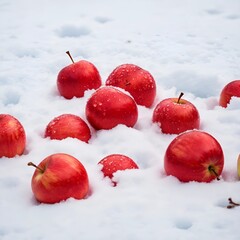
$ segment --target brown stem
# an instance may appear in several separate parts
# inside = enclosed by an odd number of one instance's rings
[[[233,201],[232,198],[228,198],[229,203],[230,204],[226,207],[230,209],[230,208],[234,208],[235,207],[240,206],[240,204]]]
[[[184,94],[185,93],[181,92],[178,98],[177,102],[179,105],[181,98]]]
[[[27,166],[28,164],[28,166],[32,166],[39,170],[41,173],[44,173],[44,170],[33,163],[32,162],[28,162]]]
[[[70,58],[72,62],[73,64],[74,62],[74,61],[69,51],[66,52],[66,53]]]
[[[215,170],[213,166],[209,166],[208,169],[209,171],[213,172],[213,173],[216,177],[218,181],[220,180],[219,176]]]

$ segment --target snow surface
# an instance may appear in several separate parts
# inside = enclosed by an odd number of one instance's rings
[[[240,0],[170,0],[121,0],[56,1],[0,0],[0,112],[14,115],[23,125],[27,135],[27,147],[25,155],[11,159],[0,158],[0,240],[40,240],[93,239],[179,240],[221,239],[240,240],[239,224],[240,208],[226,209],[229,197],[240,202],[240,183],[237,177],[237,159],[240,149],[240,101],[235,97],[227,110],[217,106],[220,91],[228,82],[240,78],[240,30]],[[92,138],[89,144],[73,139],[67,139],[60,141],[52,141],[43,138],[45,127],[54,117],[64,113],[76,114],[85,119],[85,104],[93,91],[86,92],[84,98],[67,100],[59,96],[56,86],[56,78],[59,71],[71,62],[66,53],[67,49],[71,52],[74,59],[85,59],[94,63],[99,70],[104,84],[108,75],[117,66],[124,63],[133,63],[151,72],[157,82],[158,92],[154,106],[161,100],[167,97],[177,97],[181,91],[185,92],[184,98],[190,101],[198,108],[201,118],[201,129],[213,135],[222,146],[225,157],[225,165],[221,180],[208,183],[181,183],[175,178],[164,173],[163,159],[166,148],[175,135],[164,135],[151,121],[153,109],[139,108],[139,120],[134,128],[120,126],[108,131],[92,131]],[[54,205],[38,204],[34,199],[31,189],[31,179],[34,169],[26,165],[30,161],[37,164],[47,156],[59,152],[67,153],[79,159],[88,171],[92,192],[91,196],[84,200],[71,199]],[[109,181],[103,178],[97,163],[104,157],[113,153],[123,153],[136,161],[141,169],[115,173],[115,177],[119,182],[118,187],[111,187]]]

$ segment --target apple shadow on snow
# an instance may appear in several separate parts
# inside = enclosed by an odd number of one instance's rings
[[[60,28],[56,30],[57,35],[62,38],[69,37],[79,37],[88,35],[92,32],[91,31],[88,27],[82,26],[69,25],[65,25]]]

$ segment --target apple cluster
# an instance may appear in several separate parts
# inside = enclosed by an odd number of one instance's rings
[[[174,176],[183,182],[195,181],[200,182],[210,182],[215,179],[219,179],[224,166],[224,156],[221,146],[217,140],[208,133],[200,130],[200,117],[197,108],[190,102],[182,98],[183,93],[177,98],[175,97],[164,99],[155,105],[156,93],[156,83],[150,72],[133,64],[124,64],[115,68],[110,74],[103,85],[98,69],[90,62],[83,60],[75,62],[68,51],[67,53],[73,62],[61,70],[57,77],[57,87],[60,95],[66,99],[81,98],[87,90],[95,90],[87,102],[85,108],[86,122],[80,116],[65,113],[52,119],[46,127],[44,138],[62,140],[69,137],[78,139],[88,144],[91,137],[91,131],[109,130],[120,124],[133,128],[138,121],[138,105],[152,109],[152,124],[156,124],[161,130],[162,134],[173,134],[177,135],[167,147],[164,158],[164,167],[166,174]],[[72,197],[76,199],[86,198],[90,190],[87,171],[79,160],[65,153],[59,153],[48,156],[37,165],[31,162],[27,165],[35,167],[31,183],[33,194],[38,201],[44,203],[56,203]],[[0,114],[0,157],[12,158],[23,154],[26,146],[26,134],[23,126],[16,118],[8,114]],[[139,168],[135,161],[127,156],[120,154],[112,154],[99,161],[103,175],[111,179],[113,186],[118,184],[113,178],[115,172],[120,170],[135,169]],[[226,108],[230,102],[231,97],[240,97],[240,80],[235,80],[224,87],[220,95],[219,105]],[[238,173],[240,177],[240,156],[238,162]]]

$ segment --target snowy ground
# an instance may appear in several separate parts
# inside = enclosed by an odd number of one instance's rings
[[[0,158],[0,240],[24,240],[109,239],[150,240],[161,239],[165,240],[240,239],[239,226],[240,208],[226,209],[228,196],[240,202],[240,185],[236,170],[237,157],[240,152],[240,103],[239,99],[233,99],[229,108],[225,109],[216,106],[220,92],[225,84],[235,79],[240,79],[240,31],[240,0],[234,0],[180,0],[123,0],[119,1],[97,0],[42,1],[14,0],[0,0],[0,113],[10,113],[21,121],[27,133],[27,147],[25,155],[11,159]],[[166,148],[175,135],[164,135],[151,123],[152,109],[139,108],[139,121],[133,129],[119,126],[109,131],[94,132],[89,145],[72,138],[61,141],[51,141],[42,137],[45,127],[52,118],[64,113],[74,113],[85,119],[84,109],[86,101],[93,91],[88,91],[83,99],[73,99],[69,101],[59,96],[56,87],[56,78],[59,71],[71,62],[65,54],[68,49],[75,60],[85,59],[94,63],[99,70],[104,84],[108,75],[117,66],[124,63],[134,63],[151,72],[157,82],[158,92],[155,104],[167,97],[176,97],[181,91],[185,92],[184,98],[192,102],[198,108],[201,118],[201,129],[213,135],[222,146],[225,156],[225,166],[221,180],[208,183],[180,183],[176,178],[164,175],[163,158]],[[78,200],[70,199],[59,204],[49,205],[36,203],[31,190],[31,179],[34,169],[27,166],[27,162],[32,161],[38,163],[47,156],[59,152],[64,152],[74,156],[82,162],[88,171],[93,194],[86,200]],[[140,169],[115,174],[119,182],[117,187],[111,187],[108,180],[103,180],[97,164],[102,158],[111,153],[123,153],[136,161]]]

